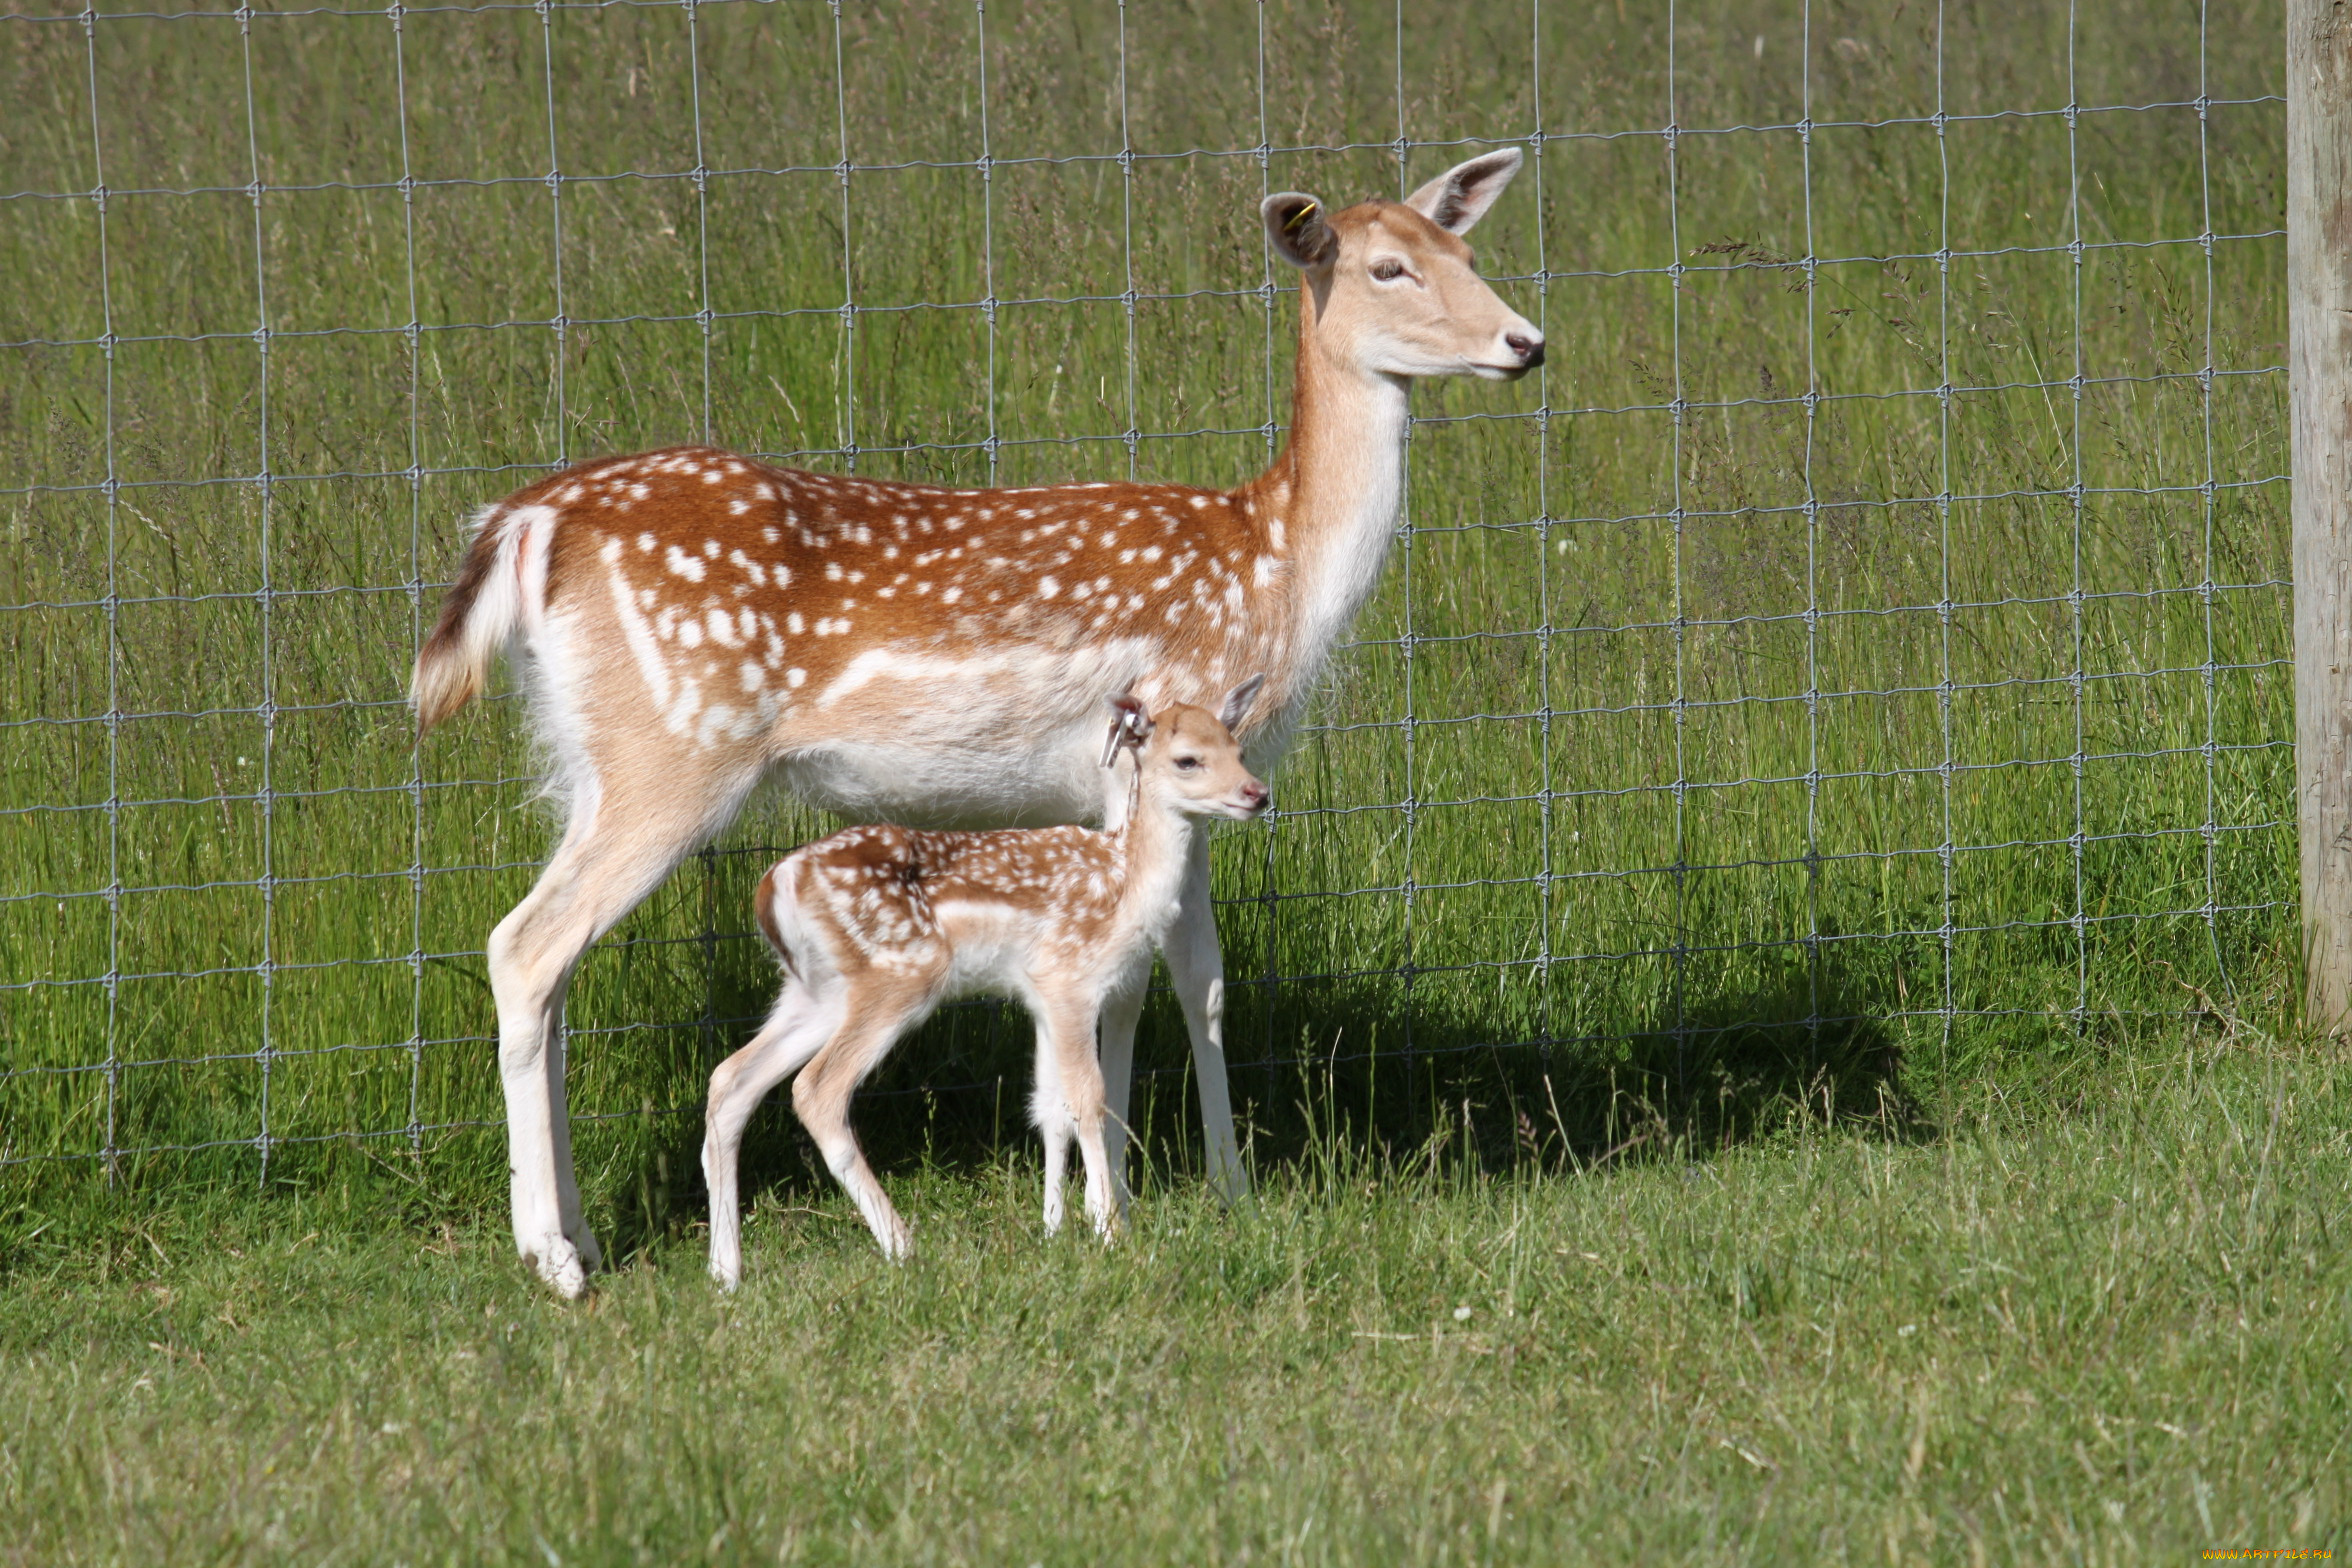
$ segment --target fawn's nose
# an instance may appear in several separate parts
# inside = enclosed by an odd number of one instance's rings
[[[1504,341],[1507,348],[1516,355],[1522,368],[1530,369],[1543,365],[1545,357],[1545,340],[1540,334],[1512,332],[1505,335]]]
[[[1270,792],[1267,786],[1261,782],[1253,780],[1240,786],[1237,793],[1244,806],[1253,813],[1263,810],[1270,799]]]

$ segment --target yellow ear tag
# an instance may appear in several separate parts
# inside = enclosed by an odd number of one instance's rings
[[[1296,211],[1286,222],[1284,226],[1286,233],[1294,233],[1319,210],[1319,204],[1310,200],[1306,205]]]

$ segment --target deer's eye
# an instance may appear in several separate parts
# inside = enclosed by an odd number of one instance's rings
[[[1174,759],[1174,765],[1179,771],[1188,772],[1196,770],[1201,766],[1201,759],[1194,756],[1181,756]]]
[[[1372,277],[1377,280],[1388,281],[1396,279],[1406,271],[1402,262],[1392,258],[1382,258],[1372,263],[1369,270]]]

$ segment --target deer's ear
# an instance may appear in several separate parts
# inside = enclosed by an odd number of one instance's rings
[[[1279,192],[1265,198],[1260,207],[1271,247],[1293,266],[1309,270],[1328,265],[1338,256],[1338,241],[1323,217],[1322,206],[1317,197],[1297,192]]]
[[[1468,231],[1489,209],[1521,167],[1524,155],[1518,147],[1505,147],[1463,162],[1428,182],[1405,199],[1405,203],[1441,228],[1458,235]]]
[[[1251,677],[1228,692],[1222,700],[1218,717],[1228,731],[1237,732],[1266,682],[1267,674],[1261,673]]]
[[[1103,767],[1110,768],[1122,746],[1141,746],[1153,731],[1153,723],[1140,700],[1130,693],[1120,693],[1107,700],[1111,721],[1102,762]]]

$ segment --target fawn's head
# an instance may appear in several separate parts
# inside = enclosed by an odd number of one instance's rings
[[[1325,351],[1366,372],[1404,377],[1464,374],[1499,380],[1516,379],[1544,361],[1542,332],[1507,306],[1474,270],[1471,250],[1460,237],[1482,217],[1519,169],[1523,156],[1517,148],[1501,148],[1449,169],[1399,202],[1372,199],[1328,214],[1317,197],[1286,191],[1266,197],[1261,208],[1272,248],[1305,273],[1315,338]]]
[[[1122,749],[1134,750],[1142,794],[1190,815],[1214,815],[1246,820],[1262,814],[1270,799],[1269,788],[1248,769],[1233,730],[1241,723],[1266,679],[1258,674],[1226,694],[1217,713],[1184,703],[1173,703],[1149,715],[1139,700],[1125,692],[1109,700],[1113,718],[1104,763],[1111,766]]]

